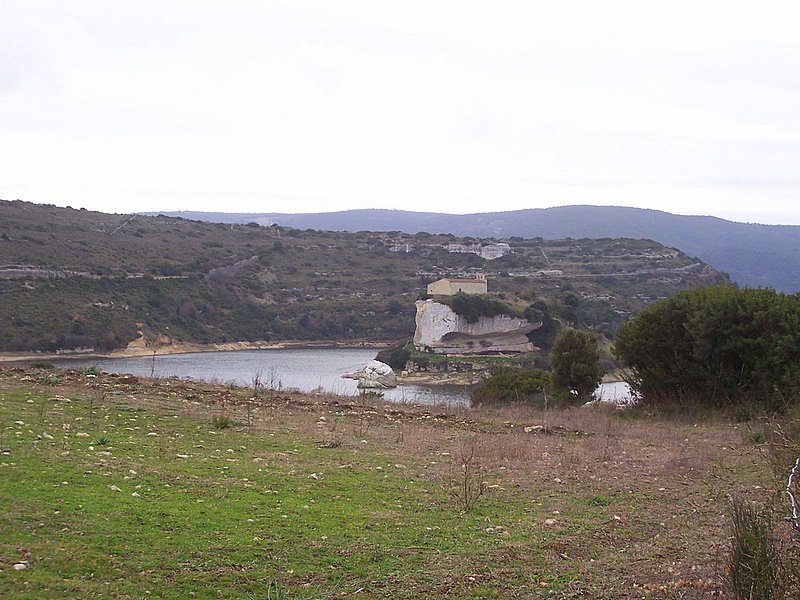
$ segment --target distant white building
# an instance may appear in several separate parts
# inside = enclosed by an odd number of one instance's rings
[[[482,246],[479,253],[481,257],[487,260],[493,260],[509,254],[512,251],[508,243],[498,243],[497,244],[493,244]]]
[[[488,290],[487,282],[484,275],[479,275],[474,278],[444,278],[428,284],[427,289],[427,294],[432,295],[454,295],[460,292],[468,294],[486,294]]]
[[[480,243],[466,244],[461,244],[451,243],[446,246],[449,253],[468,253],[475,254],[486,260],[494,260],[512,252],[508,243],[501,243],[482,245]]]

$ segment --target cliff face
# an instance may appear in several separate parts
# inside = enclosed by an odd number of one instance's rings
[[[455,313],[449,306],[430,300],[416,301],[416,328],[414,338],[414,344],[417,349],[423,351],[430,351],[442,354],[471,354],[529,352],[535,350],[533,345],[526,336],[539,325],[523,319],[502,315],[491,317],[482,317],[475,323],[468,323],[465,318]]]

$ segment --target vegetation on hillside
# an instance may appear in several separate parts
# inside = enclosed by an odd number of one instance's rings
[[[516,316],[511,306],[506,303],[486,295],[478,294],[468,294],[460,292],[451,296],[437,296],[437,301],[447,305],[458,315],[463,316],[467,323],[477,323],[481,317],[491,318],[500,315]]]
[[[293,227],[354,231],[358,228],[376,231],[398,230],[412,234],[420,231],[449,232],[459,236],[485,236],[558,239],[571,238],[647,238],[680,250],[730,274],[733,281],[742,286],[769,287],[788,293],[800,292],[800,263],[797,259],[800,236],[800,226],[772,225],[733,222],[714,217],[677,215],[655,210],[615,206],[592,206],[584,205],[460,215],[372,209],[310,214],[275,214],[175,213],[186,217],[213,221],[277,223]]]
[[[9,351],[85,348],[108,349],[123,347],[142,334],[150,344],[162,341],[215,342],[255,340],[397,340],[410,338],[414,329],[414,301],[427,283],[443,277],[483,273],[488,279],[492,300],[504,302],[523,312],[532,303],[545,300],[551,317],[611,334],[623,321],[646,304],[690,286],[723,281],[726,276],[687,256],[646,240],[508,240],[513,253],[489,262],[474,254],[448,252],[448,244],[491,242],[447,235],[299,230],[275,226],[197,222],[178,218],[107,214],[0,200],[0,350]]]

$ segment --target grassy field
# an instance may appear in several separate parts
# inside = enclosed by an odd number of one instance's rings
[[[0,598],[698,598],[719,597],[727,547],[729,495],[768,501],[776,488],[765,460],[746,428],[723,422],[699,423],[628,417],[602,408],[546,412],[523,408],[473,410],[394,405],[375,400],[266,392],[252,400],[252,390],[170,380],[153,381],[73,372],[4,369],[0,379]],[[470,511],[463,507],[482,490]]]

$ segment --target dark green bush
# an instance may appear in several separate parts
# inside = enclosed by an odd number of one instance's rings
[[[395,370],[400,370],[405,368],[406,364],[410,357],[411,353],[408,347],[411,342],[408,342],[386,350],[382,350],[377,354],[376,359],[389,365]]]
[[[522,402],[543,405],[547,392],[551,389],[551,378],[548,372],[535,369],[518,369],[506,367],[500,367],[493,370],[489,377],[472,391],[471,398],[473,404],[509,403]]]
[[[29,363],[29,368],[36,369],[44,369],[48,370],[54,368],[54,366],[51,362],[43,360],[37,360]]]
[[[215,429],[225,429],[229,428],[232,424],[230,417],[226,415],[214,415],[212,418],[212,424]]]
[[[492,317],[503,314],[514,315],[510,306],[500,301],[484,295],[470,294],[460,292],[452,296],[442,299],[442,302],[447,304],[458,315],[463,316],[468,323],[476,323],[482,317]]]
[[[747,399],[770,409],[781,409],[800,392],[800,297],[782,294],[770,289],[740,289],[729,284],[686,291],[648,306],[619,329],[615,341],[615,352],[631,370],[630,383],[646,402],[660,394],[672,393],[704,398],[706,403],[721,406]]]

